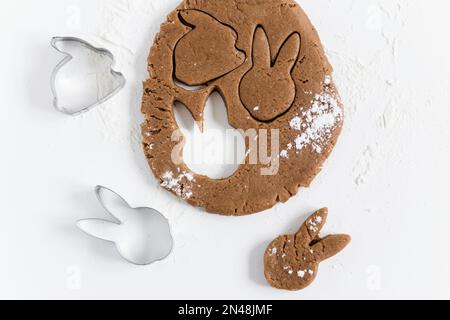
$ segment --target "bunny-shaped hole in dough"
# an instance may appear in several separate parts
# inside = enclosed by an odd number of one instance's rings
[[[301,37],[299,33],[295,32],[290,35],[282,45],[274,60],[272,60],[271,48],[267,34],[262,26],[258,26],[255,31],[254,35],[252,53],[252,67],[244,76],[241,81],[239,88],[239,93],[242,103],[253,117],[260,122],[271,122],[288,111],[294,102],[296,95],[296,86],[291,74],[299,57],[301,45]]]
[[[203,123],[196,123],[188,109],[180,102],[175,103],[173,110],[177,123],[184,138],[183,159],[189,169],[198,174],[205,175],[212,179],[223,179],[233,175],[245,160],[246,154],[245,140],[240,131],[234,128],[229,125],[227,108],[223,99],[219,92],[213,91],[207,100],[203,114],[204,118]]]

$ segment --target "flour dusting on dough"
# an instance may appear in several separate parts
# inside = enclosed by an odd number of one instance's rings
[[[277,253],[277,248],[275,247],[271,249],[269,255],[270,256],[276,255]]]
[[[291,119],[289,123],[293,130],[301,132],[293,141],[293,145],[298,152],[309,146],[318,154],[322,153],[323,149],[326,145],[327,141],[332,137],[333,131],[336,127],[338,123],[342,121],[343,117],[343,111],[339,104],[339,97],[330,88],[331,80],[331,76],[326,76],[324,82],[324,89],[322,93],[316,94],[311,102],[309,110],[305,111]],[[292,142],[286,148],[280,152],[280,156],[287,159],[289,152],[292,148]]]
[[[173,192],[178,196],[186,200],[191,198],[193,196],[192,187],[192,182],[195,182],[194,175],[189,172],[184,172],[178,175],[177,177],[174,173],[170,171],[166,171],[161,177],[161,186],[166,189]]]

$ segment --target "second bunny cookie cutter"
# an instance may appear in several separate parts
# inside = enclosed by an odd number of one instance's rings
[[[95,191],[98,200],[102,206],[116,221],[100,219],[87,219],[78,221],[77,226],[87,234],[98,239],[114,243],[120,255],[129,262],[136,265],[148,265],[165,259],[172,253],[173,247],[173,239],[169,222],[165,216],[157,210],[146,207],[139,207],[135,208],[129,205],[127,201],[121,196],[112,190],[102,186],[96,186]]]
[[[97,106],[105,102],[117,94],[126,84],[126,79],[122,73],[114,70],[113,68],[116,62],[113,54],[109,50],[102,48],[97,48],[86,41],[82,39],[74,37],[53,37],[51,40],[51,46],[56,50],[65,56],[63,60],[57,64],[52,73],[51,78],[51,89],[53,96],[53,104],[56,110],[65,114],[75,116],[84,113]],[[62,103],[57,91],[57,78],[62,68],[68,64],[74,58],[73,55],[60,48],[60,46],[65,44],[76,44],[101,57],[105,57],[110,60],[109,69],[110,75],[114,80],[114,84],[109,92],[99,97],[92,102],[80,105],[74,108],[70,108]]]

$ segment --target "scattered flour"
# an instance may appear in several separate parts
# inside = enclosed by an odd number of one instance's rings
[[[311,105],[308,111],[305,111],[291,119],[289,123],[292,129],[301,132],[294,140],[293,143],[288,144],[286,149],[280,151],[280,156],[284,158],[288,158],[289,151],[294,147],[298,152],[309,146],[317,153],[322,153],[323,149],[332,135],[334,129],[338,123],[342,121],[343,115],[343,111],[339,104],[339,99],[336,94],[328,87],[331,83],[331,76],[327,76],[324,81],[324,91],[320,94],[316,94],[311,102]]]
[[[277,254],[277,248],[275,247],[271,249],[269,256],[272,256]]]
[[[189,199],[193,196],[192,187],[192,182],[195,182],[194,175],[189,172],[184,172],[178,175],[174,175],[174,173],[170,171],[166,171],[161,177],[161,186],[166,189],[173,192],[180,197],[184,199]]]
[[[318,229],[315,223],[311,220],[308,222],[308,226],[309,230],[315,233],[318,232]]]
[[[318,216],[313,219],[309,220],[307,224],[308,224],[308,226],[309,230],[315,233],[319,231],[320,227],[321,226],[317,226],[322,222],[322,217]]]
[[[354,181],[356,186],[360,186],[365,184],[371,174],[373,170],[372,166],[377,159],[379,155],[379,148],[378,144],[374,144],[366,147],[363,152],[360,158],[353,169],[353,173],[355,176]]]
[[[312,276],[315,273],[310,269],[306,269],[304,270],[299,270],[297,273],[298,277],[303,278],[308,274]]]
[[[289,156],[289,152],[293,147],[292,143],[289,143],[286,150],[282,150],[280,153],[280,157],[284,158],[288,158]]]

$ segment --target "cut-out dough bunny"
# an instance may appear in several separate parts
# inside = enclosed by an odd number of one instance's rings
[[[300,36],[297,32],[289,36],[279,51],[274,61],[272,61],[269,40],[263,28],[259,27],[255,30],[252,54],[253,66],[245,75],[241,81],[239,94],[242,102],[246,108],[255,119],[264,122],[272,121],[290,109],[293,103],[296,95],[296,87],[293,79],[291,73],[297,61],[300,50]]]
[[[146,265],[166,258],[172,250],[173,242],[168,221],[162,214],[153,209],[144,207],[138,208],[133,208],[120,196],[111,190],[104,187],[98,186],[95,191],[99,201],[107,212],[119,222],[115,222],[99,219],[93,219],[81,220],[77,224],[80,229],[90,235],[102,240],[113,242],[122,257],[132,263],[139,265]]]
[[[344,249],[351,242],[351,237],[347,235],[331,235],[324,238],[320,238],[319,234],[326,222],[328,210],[325,208],[316,212],[306,220],[306,221],[301,227],[297,234],[280,236],[269,245],[265,253],[264,261],[265,265],[265,276],[270,285],[276,288],[288,290],[300,290],[305,288],[313,282],[317,274],[320,262],[329,258],[335,255]]]
[[[219,78],[232,71],[244,63],[246,55],[235,47],[237,37],[236,32],[231,28],[223,24],[208,14],[197,10],[186,10],[179,13],[179,17],[183,24],[192,28],[193,30],[187,33],[177,44],[174,51],[175,67],[175,75],[176,79],[190,86],[196,86],[205,84],[210,81]]]

